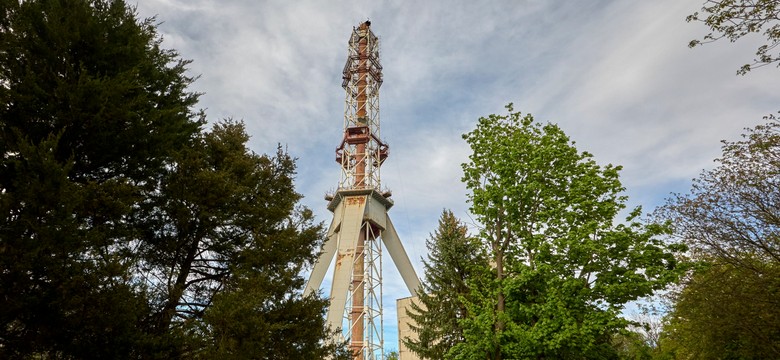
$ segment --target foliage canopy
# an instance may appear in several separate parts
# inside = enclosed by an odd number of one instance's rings
[[[780,345],[777,341],[780,328],[778,293],[780,274],[780,241],[778,237],[780,224],[780,123],[770,117],[768,122],[747,130],[740,141],[724,141],[721,155],[714,169],[704,171],[694,181],[690,193],[675,195],[656,211],[656,217],[670,221],[674,226],[674,235],[689,245],[695,258],[705,266],[686,279],[681,290],[672,294],[673,308],[662,346],[681,355],[708,358],[727,356],[737,358],[774,358],[780,354]]]
[[[688,44],[691,48],[702,44],[716,41],[724,38],[732,42],[755,33],[761,33],[765,38],[766,42],[757,48],[753,62],[743,65],[736,73],[743,75],[757,67],[765,66],[780,61],[780,52],[776,49],[780,43],[780,3],[776,0],[706,0],[703,5],[700,12],[693,13],[685,18],[689,22],[701,22],[708,26],[711,32],[706,35],[700,40],[693,40]]]
[[[181,60],[175,51],[162,49],[152,19],[138,20],[133,9],[120,0],[2,0],[0,19],[0,270],[0,357],[13,359],[148,358],[321,358],[338,352],[338,345],[321,342],[329,335],[322,316],[326,302],[316,296],[302,297],[301,267],[310,265],[322,240],[322,226],[313,222],[311,211],[297,204],[302,196],[294,191],[295,161],[280,148],[272,157],[249,152],[243,123],[229,120],[216,123],[210,131],[203,130],[204,114],[193,109],[199,96],[187,89],[194,79],[186,75],[188,61]]]
[[[483,227],[479,237],[491,262],[472,283],[472,299],[467,305],[470,316],[462,322],[466,341],[455,346],[448,356],[455,359],[486,358],[605,358],[616,353],[611,345],[611,337],[629,323],[619,315],[625,303],[651,294],[676,280],[681,269],[674,255],[685,247],[664,242],[658,236],[667,234],[668,228],[662,225],[638,223],[639,209],[631,211],[625,223],[615,223],[614,219],[625,206],[624,190],[618,178],[619,166],[599,166],[588,152],[580,152],[557,125],[536,123],[532,116],[515,112],[510,103],[507,115],[491,115],[480,119],[475,130],[464,135],[472,150],[469,163],[463,164],[464,180],[470,192],[471,210]]]
[[[445,210],[440,217],[438,228],[427,240],[428,257],[423,262],[425,277],[422,289],[417,293],[418,303],[413,302],[408,314],[414,322],[412,329],[417,333],[417,340],[405,340],[406,345],[422,359],[443,359],[449,350],[465,340],[460,322],[469,316],[465,302],[470,296],[470,284],[476,268],[487,266],[487,261],[477,240],[467,234],[468,228],[457,219],[451,211]]]

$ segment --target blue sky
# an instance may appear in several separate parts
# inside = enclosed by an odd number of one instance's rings
[[[470,223],[460,164],[467,160],[469,150],[460,135],[471,130],[480,116],[503,112],[507,103],[541,121],[558,123],[581,149],[592,153],[600,164],[623,164],[622,180],[626,188],[630,207],[642,205],[649,212],[673,192],[687,192],[691,180],[720,154],[720,139],[737,139],[743,128],[760,124],[763,116],[780,110],[778,70],[770,67],[755,70],[746,76],[735,76],[738,67],[751,61],[759,37],[733,43],[716,43],[690,50],[687,42],[706,33],[705,25],[685,22],[685,16],[699,9],[702,0],[622,1],[618,0],[524,1],[370,1],[136,0],[140,17],[156,16],[165,47],[178,50],[184,59],[192,59],[191,74],[201,76],[192,89],[203,93],[200,104],[212,122],[229,117],[246,121],[252,151],[272,154],[279,142],[299,161],[296,187],[320,221],[331,221],[322,195],[337,188],[339,169],[333,159],[342,131],[345,94],[341,88],[341,71],[346,59],[347,41],[353,27],[370,18],[373,30],[380,38],[384,80],[380,97],[382,136],[390,145],[390,157],[382,168],[382,184],[393,190],[395,204],[390,213],[420,277],[427,236],[433,231],[444,207]],[[395,299],[409,295],[393,265],[384,265],[385,349],[397,349]]]

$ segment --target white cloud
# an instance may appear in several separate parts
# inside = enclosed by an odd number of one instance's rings
[[[277,143],[286,144],[299,161],[298,189],[322,222],[331,220],[321,196],[336,186],[340,172],[332,154],[341,136],[344,95],[340,87],[348,37],[352,27],[370,17],[375,32],[380,36],[385,79],[381,97],[383,137],[391,146],[391,155],[382,171],[384,185],[394,190],[395,207],[390,212],[417,270],[421,270],[418,259],[425,255],[424,241],[435,227],[442,208],[452,208],[459,217],[469,220],[459,164],[467,160],[468,148],[459,135],[472,129],[478,116],[504,112],[503,105],[512,101],[519,110],[533,113],[538,120],[556,122],[576,141],[579,149],[594,153],[598,162],[624,164],[623,181],[636,205],[645,204],[648,211],[672,191],[685,191],[691,180],[719,154],[720,139],[735,139],[744,127],[760,123],[762,115],[778,110],[777,95],[780,91],[777,69],[762,68],[742,78],[734,75],[738,67],[752,58],[755,43],[715,44],[688,50],[688,41],[706,32],[703,24],[686,24],[683,18],[700,4],[670,0],[647,2],[602,1],[574,2],[524,1],[464,2],[431,1],[427,2],[272,1],[140,0],[137,7],[142,16],[158,15],[165,46],[178,49],[184,58],[193,59],[192,73],[203,75],[193,88],[204,93],[201,103],[212,121],[225,117],[244,118],[252,138],[250,145],[257,152],[272,152]],[[385,293],[387,340],[393,338],[395,296],[406,294],[400,277],[386,266]]]

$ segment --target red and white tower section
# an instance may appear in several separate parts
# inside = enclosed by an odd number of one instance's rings
[[[347,60],[343,72],[343,87],[346,93],[343,137],[336,151],[336,161],[340,164],[341,172],[338,189],[333,196],[328,196],[328,209],[334,213],[322,254],[315,265],[305,291],[306,295],[319,288],[331,262],[335,260],[327,322],[334,329],[341,329],[342,339],[347,339],[355,360],[383,360],[382,271],[381,260],[384,249],[389,254],[412,295],[420,288],[420,283],[387,212],[393,205],[389,192],[381,190],[380,170],[389,153],[389,147],[380,138],[379,89],[383,81],[379,55],[379,41],[370,28],[370,22],[366,21],[353,30],[349,40]]]

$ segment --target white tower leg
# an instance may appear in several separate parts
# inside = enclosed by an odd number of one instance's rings
[[[327,238],[323,246],[322,252],[319,257],[310,275],[310,278],[305,287],[304,292],[304,296],[307,296],[314,291],[319,289],[335,254],[339,244],[338,237],[339,235],[336,231],[339,227],[343,218],[343,205],[339,204],[339,205],[335,212],[327,233]]]
[[[351,190],[339,192],[329,206],[334,214],[322,252],[311,274],[305,289],[306,295],[319,288],[327,270],[334,257],[336,257],[330,295],[330,305],[327,315],[327,323],[333,329],[341,329],[345,339],[359,332],[373,338],[359,339],[350,339],[352,343],[363,342],[365,354],[374,360],[376,354],[381,354],[382,339],[381,330],[381,269],[377,268],[375,263],[381,261],[381,247],[375,246],[381,242],[387,250],[411,294],[415,295],[421,284],[402,245],[396,230],[386,211],[392,206],[392,202],[373,190]],[[353,307],[352,298],[358,296],[365,297],[364,307]],[[366,272],[355,274],[356,268],[352,265],[366,259],[365,267],[357,266]],[[365,331],[351,332],[351,327],[365,327]],[[360,241],[364,242],[364,247],[359,246]],[[363,247],[363,252],[357,253]]]
[[[355,252],[360,235],[366,203],[365,196],[353,196],[344,198],[341,205],[341,225],[336,233],[338,241],[338,251],[334,271],[334,278],[331,287],[331,303],[327,317],[327,322],[332,329],[341,328],[343,318],[352,275],[352,267],[355,257]]]
[[[412,296],[416,296],[416,292],[420,287],[420,281],[415,272],[408,256],[404,249],[395,229],[389,215],[387,215],[386,222],[387,226],[385,230],[382,234],[382,240],[396,267],[399,271],[406,285]]]

